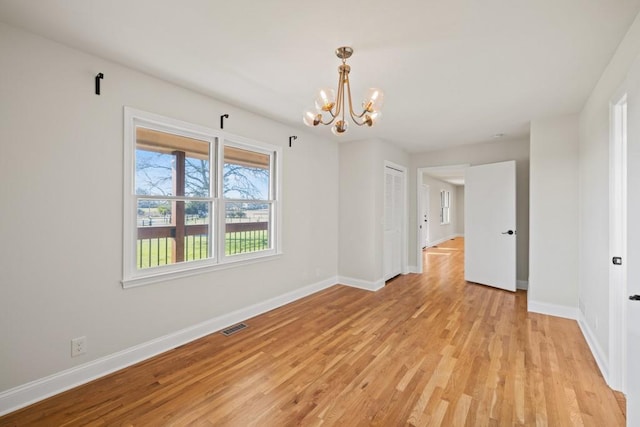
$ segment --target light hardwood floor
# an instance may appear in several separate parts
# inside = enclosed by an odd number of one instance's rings
[[[575,321],[526,312],[526,292],[511,293],[463,281],[463,239],[457,239],[424,251],[425,274],[397,277],[376,294],[339,285],[247,321],[249,328],[232,336],[211,335],[124,370],[0,418],[0,425],[147,425],[286,426],[290,425],[389,426],[503,426],[526,425],[549,426],[624,426],[624,398],[607,387]]]

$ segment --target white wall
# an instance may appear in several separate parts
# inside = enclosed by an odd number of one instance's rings
[[[377,262],[377,254],[375,230],[379,225],[378,214],[376,210],[376,172],[382,173],[376,162],[375,152],[372,148],[372,144],[367,141],[340,144],[339,169],[339,231],[340,235],[339,244],[339,275],[369,282],[374,282],[382,278],[382,274]]]
[[[609,279],[608,272],[610,260],[609,247],[609,104],[625,79],[629,76],[632,64],[640,54],[640,18],[637,17],[588,99],[579,117],[579,230],[580,242],[579,265],[579,294],[582,312],[603,354],[604,363],[608,363],[609,349]],[[637,181],[629,181],[629,191],[637,191]],[[629,142],[631,144],[638,139],[630,135]],[[629,224],[635,223],[633,218],[629,217]]]
[[[390,144],[377,140],[340,143],[340,151],[339,230],[340,234],[339,247],[339,273],[343,283],[363,286],[373,290],[383,283],[384,169],[386,160],[406,168],[409,162],[408,156],[404,151]]]
[[[423,184],[430,186],[429,206],[430,208],[428,225],[429,229],[429,246],[433,245],[444,240],[452,238],[457,234],[457,186],[444,182],[425,173],[423,176]],[[441,224],[440,212],[441,202],[440,190],[446,190],[450,192],[450,222],[447,224]]]
[[[464,202],[465,186],[457,186],[456,189],[456,233],[464,236],[464,213],[465,211],[464,206]]]
[[[517,198],[516,202],[517,238],[517,279],[521,281],[528,280],[529,212],[529,140],[510,140],[508,139],[487,143],[452,147],[448,149],[414,154],[411,155],[409,185],[410,203],[409,212],[410,218],[409,247],[409,264],[416,267],[419,261],[416,238],[417,233],[416,202],[416,172],[418,168],[466,164],[477,165],[512,160],[516,160],[516,184]]]
[[[544,305],[553,310],[578,309],[578,224],[576,220],[578,216],[578,115],[570,115],[548,119],[532,121],[530,139],[530,203],[529,285],[528,302],[530,311],[545,311]]]
[[[1,392],[228,313],[337,276],[338,218],[338,145],[330,140],[316,137],[127,68],[0,24],[0,198],[2,202],[0,260],[0,385]],[[126,105],[218,129],[220,114],[229,113],[225,131],[285,147],[283,155],[283,256],[269,261],[126,290],[122,290],[123,170],[123,106]],[[70,358],[70,338],[86,335],[89,349],[85,356]],[[103,71],[102,96],[94,95],[94,75]],[[288,147],[288,136],[299,135],[292,149]]]

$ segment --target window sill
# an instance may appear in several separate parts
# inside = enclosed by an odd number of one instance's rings
[[[274,260],[282,256],[282,252],[262,256],[240,259],[217,264],[213,264],[186,266],[179,270],[166,271],[135,277],[126,278],[121,281],[123,289],[125,289],[143,286],[150,284],[188,277],[216,271],[239,267],[252,264]]]

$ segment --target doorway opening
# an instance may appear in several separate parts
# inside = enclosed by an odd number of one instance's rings
[[[424,263],[423,250],[464,235],[464,179],[465,171],[469,164],[448,165],[448,166],[424,167],[417,169],[416,214],[417,221],[416,228],[416,250],[417,258],[416,273],[422,273],[425,267]],[[442,214],[444,208],[449,211],[448,221],[443,221]],[[449,197],[441,198],[443,190],[449,193]]]
[[[456,237],[456,238],[425,248],[420,255],[424,266],[425,273],[432,277],[440,275],[444,277],[451,274],[455,271],[461,269],[464,263],[464,237]]]

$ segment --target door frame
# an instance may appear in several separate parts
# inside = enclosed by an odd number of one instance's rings
[[[627,172],[626,135],[627,123],[624,124],[625,134],[622,133],[620,127],[624,126],[619,122],[620,107],[623,103],[626,108],[627,92],[622,88],[617,91],[610,104],[609,173],[609,318],[609,362],[607,383],[612,388],[626,393],[627,343],[627,278],[626,267],[628,259],[627,254],[627,185],[626,178]],[[613,265],[611,258],[615,256],[622,256],[622,266]]]

